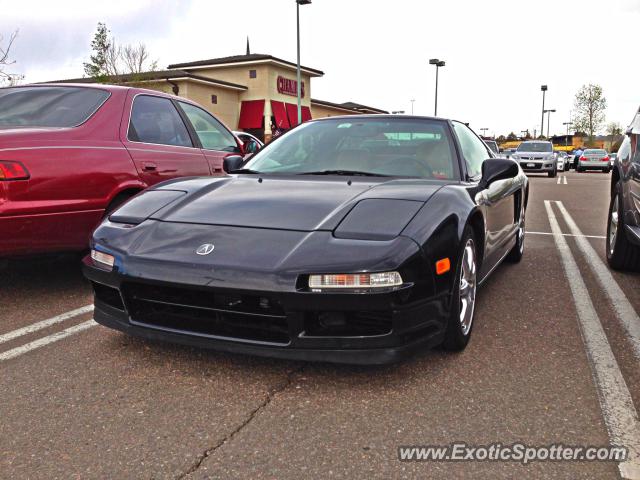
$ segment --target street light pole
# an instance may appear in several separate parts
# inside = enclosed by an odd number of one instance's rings
[[[439,68],[445,66],[445,61],[442,61],[438,59],[430,59],[428,64],[435,65],[436,67],[436,76],[435,93],[434,112],[434,116],[437,116],[438,94],[438,78]]]
[[[566,148],[568,145],[568,140],[569,128],[572,124],[572,122],[570,121],[568,122],[563,122],[563,126],[566,126],[565,146]]]
[[[542,109],[541,130],[540,129],[541,135],[541,137],[544,133],[544,123],[545,103],[545,95],[548,88],[547,85],[541,85],[541,91],[543,92]]]
[[[547,110],[543,110],[543,116],[545,112],[546,113],[548,114],[547,123],[547,140],[549,137],[550,117],[550,113],[554,113],[557,111],[554,109],[549,109]],[[541,131],[541,135],[543,135],[543,131]]]
[[[297,112],[298,124],[302,124],[301,101],[301,77],[300,54],[300,22],[299,9],[300,5],[306,5],[311,4],[311,0],[296,0],[296,4],[297,26]]]
[[[414,115],[414,105],[415,99],[411,99],[410,102],[411,100],[411,115]]]
[[[486,136],[486,132],[487,132],[489,128],[485,127],[478,129],[482,131],[483,131],[483,136],[487,137]]]

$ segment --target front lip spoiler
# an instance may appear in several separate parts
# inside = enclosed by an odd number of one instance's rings
[[[104,326],[115,329],[130,335],[154,341],[167,342],[189,346],[209,349],[227,353],[235,353],[289,360],[321,362],[361,365],[383,365],[397,363],[413,354],[417,351],[430,348],[439,344],[442,340],[441,335],[432,335],[411,343],[393,347],[364,349],[336,349],[292,348],[273,346],[266,346],[206,338],[141,327],[119,320],[117,316],[109,313],[110,307],[97,304],[94,313],[94,320]]]

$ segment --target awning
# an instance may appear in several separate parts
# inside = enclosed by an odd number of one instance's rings
[[[304,122],[308,121],[312,119],[310,108],[311,107],[306,106],[302,106],[302,121]]]
[[[279,129],[289,129],[290,126],[285,107],[285,104],[282,102],[271,100],[271,106],[273,115],[275,118],[276,127]]]
[[[297,105],[295,104],[286,103],[286,108],[289,119],[290,124],[292,127],[297,126],[299,122],[298,123]]]
[[[264,108],[265,100],[253,100],[249,101],[242,101],[238,129],[259,129],[263,127]]]

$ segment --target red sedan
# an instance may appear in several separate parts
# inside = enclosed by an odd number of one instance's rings
[[[90,234],[105,214],[138,192],[163,180],[185,176],[223,175],[223,158],[243,153],[241,142],[218,120],[196,104],[183,99],[153,91],[119,86],[58,84],[0,88],[0,257],[85,249],[88,245]]]

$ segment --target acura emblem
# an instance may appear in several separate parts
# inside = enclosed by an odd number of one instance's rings
[[[207,255],[213,252],[214,248],[215,248],[213,244],[211,244],[207,243],[202,245],[196,250],[196,254],[201,255]]]

